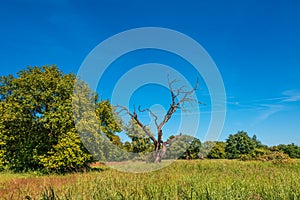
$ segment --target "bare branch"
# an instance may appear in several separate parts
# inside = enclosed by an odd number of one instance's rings
[[[172,101],[168,110],[162,122],[158,125],[158,129],[161,129],[169,120],[173,114],[174,112],[175,114],[176,110],[180,108],[180,104],[184,109],[184,103],[187,102],[197,102],[195,98],[194,100],[192,96],[194,93],[194,92],[198,87],[198,78],[195,85],[190,91],[184,91],[185,86],[182,86],[176,90],[173,89],[173,84],[178,81],[175,79],[171,81],[170,81],[168,76],[168,81],[169,89],[171,93],[171,101]],[[178,96],[183,96],[178,100],[176,102],[176,98],[180,97]]]
[[[154,117],[154,121],[157,128],[159,127],[158,124],[157,120],[158,120],[157,114],[156,116],[154,113],[150,110],[152,109],[147,108],[143,109],[142,110],[140,105],[138,108],[139,112],[143,112],[147,111],[152,115],[150,116]]]
[[[166,144],[171,144],[172,143],[176,140],[182,137],[182,135],[178,135],[174,137],[175,138],[170,139],[163,143],[165,144],[168,145]]]
[[[172,104],[175,104],[175,101],[176,97],[180,94],[176,93],[178,94],[175,94],[173,89],[172,86],[172,85],[177,82],[179,81],[175,79],[174,78],[171,82],[168,75],[168,82],[170,93],[171,91]]]
[[[125,106],[116,105],[115,108],[122,108],[118,111],[115,112],[118,114],[120,114],[125,111],[127,115],[129,111]]]
[[[171,82],[168,75],[168,84],[171,95],[171,101],[170,106],[162,121],[158,124],[158,118],[156,114],[155,114],[148,108],[143,109],[139,106],[138,108],[139,112],[143,112],[148,111],[153,118],[154,118],[155,124],[157,128],[157,139],[155,139],[153,135],[147,130],[146,126],[141,123],[138,118],[135,107],[134,106],[134,111],[132,114],[127,108],[122,106],[117,106],[122,109],[117,113],[125,112],[137,123],[150,138],[153,142],[155,146],[156,156],[154,162],[160,162],[161,158],[165,155],[167,149],[167,145],[172,143],[179,138],[183,136],[179,135],[173,138],[165,142],[162,141],[162,137],[163,133],[162,129],[164,125],[168,122],[174,113],[179,109],[183,110],[186,103],[192,104],[193,103],[199,103],[193,96],[198,87],[198,78],[195,85],[191,90],[186,90],[186,86],[183,86],[176,88],[173,87],[178,80],[174,79]]]
[[[115,107],[120,107],[121,109],[118,113],[124,112],[124,111],[130,116],[131,116],[132,119],[136,121],[136,122],[143,130],[149,137],[154,143],[157,143],[157,141],[153,135],[147,130],[146,126],[141,123],[138,118],[136,111],[135,110],[132,114],[129,110],[129,109],[123,106],[116,105],[118,106]]]
[[[160,156],[162,159],[165,155],[167,150],[167,145],[173,143],[173,142],[181,137],[182,137],[182,135],[178,135],[173,138],[165,142],[163,142],[161,151],[160,152]]]

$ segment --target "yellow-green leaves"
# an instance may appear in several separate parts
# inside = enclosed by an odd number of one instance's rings
[[[8,76],[0,77],[0,166],[6,163],[10,169],[17,171],[44,169],[51,171],[63,172],[76,170],[77,171],[87,167],[94,159],[105,160],[109,157],[119,160],[121,153],[119,150],[122,145],[120,139],[115,133],[121,131],[121,120],[115,116],[114,109],[108,101],[97,102],[97,93],[90,90],[89,86],[82,81],[76,79],[75,74],[64,74],[55,66],[44,66],[42,67],[29,67],[19,72],[18,77]],[[80,90],[74,93],[74,90]]]
[[[44,166],[47,171],[53,171],[64,172],[78,170],[82,169],[84,167],[89,168],[88,163],[90,163],[92,159],[92,156],[86,152],[85,152],[79,137],[76,133],[75,128],[69,132],[61,136],[57,144],[53,146],[51,150],[46,153],[48,154],[39,157],[40,163]]]
[[[59,171],[62,167],[67,168],[73,166],[80,168],[91,162],[91,156],[85,149],[81,143],[75,129],[72,110],[72,97],[75,79],[75,76],[71,74],[65,75],[55,66],[45,66],[41,67],[29,67],[19,72],[17,77],[8,76],[0,78],[0,140],[0,166],[4,158],[10,169],[18,171],[42,169],[45,167],[53,169],[54,164],[49,167],[45,163],[45,159],[48,164],[54,163],[58,168],[54,170]],[[68,146],[71,152],[65,155],[70,157],[64,163],[54,162],[59,159],[63,162],[64,159],[59,158],[54,159],[53,155],[57,155],[57,152],[60,151],[62,146]],[[82,163],[77,161],[82,159]]]

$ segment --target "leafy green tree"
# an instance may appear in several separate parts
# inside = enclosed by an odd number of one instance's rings
[[[107,141],[100,146],[104,149],[101,150],[104,151],[105,155],[105,159],[108,161],[121,161],[125,160],[129,157],[128,152],[127,152],[123,150],[123,145],[120,138],[116,133],[121,132],[122,130],[122,120],[118,117],[114,107],[112,106],[108,100],[103,101],[99,102],[96,105],[96,112],[97,118],[100,124],[100,127],[101,133],[105,135],[110,142]]]
[[[108,100],[106,100],[97,103],[96,112],[97,118],[100,124],[101,132],[105,134],[109,139],[112,143],[120,147],[122,146],[122,143],[119,136],[115,134],[117,133],[115,132],[121,132],[122,130],[122,124],[121,119],[118,118],[115,112],[115,110]]]
[[[55,66],[50,67],[30,67],[26,70],[19,71],[17,79],[11,76],[7,77],[2,77],[1,82],[4,86],[1,92],[3,108],[1,115],[3,116],[0,121],[1,127],[1,139],[5,144],[4,149],[7,161],[12,169],[20,171],[20,170],[35,169],[39,168],[41,164],[38,159],[39,156],[47,153],[58,140],[60,135],[69,131],[73,125],[72,120],[72,116],[68,112],[71,102],[70,97],[73,90],[74,75],[63,75]]]
[[[209,153],[208,152],[207,158],[214,159],[224,159],[226,157],[225,148],[226,143],[224,142],[216,142],[213,146]]]
[[[237,133],[233,135],[231,133],[226,141],[225,151],[226,153],[226,158],[232,159],[239,158],[240,158],[241,155],[245,154],[249,154],[253,151],[256,146],[255,142],[249,137],[247,133],[243,131],[240,131]]]
[[[187,150],[192,141],[192,137],[187,135],[182,135],[179,137],[167,146],[166,157],[168,159],[178,159],[176,158],[183,159],[188,159],[189,157],[189,153]],[[167,139],[170,140],[171,140],[175,138],[176,137],[172,135]]]
[[[113,132],[121,130],[113,121],[111,113],[107,109],[109,102],[97,103],[96,94],[89,89],[88,85],[81,81],[77,81],[77,88],[81,88],[80,92],[73,95],[76,78],[74,74],[64,74],[55,66],[45,66],[41,67],[30,67],[19,72],[17,77],[9,76],[0,76],[0,163],[6,164],[11,169],[17,171],[44,169],[52,171],[67,171],[80,170],[87,167],[94,160],[89,152],[81,141],[84,140],[90,140],[97,141],[100,146],[94,145],[93,147],[97,153],[96,159],[105,158],[102,145],[104,140],[101,135],[109,134],[113,139]],[[94,138],[78,134],[77,130],[81,130],[83,126],[86,133],[93,133]],[[96,109],[96,118],[86,118],[83,116],[91,116],[90,110],[85,107]],[[74,118],[74,114],[79,125],[75,129]]]
[[[186,156],[187,154],[186,159],[188,155],[188,159],[196,159],[200,158],[200,155],[199,155],[201,147],[201,142],[198,138],[194,137],[192,137],[192,140],[189,145],[186,151]]]
[[[123,149],[128,152],[132,152],[133,151],[131,143],[128,141],[126,141],[123,146]]]
[[[89,164],[91,159],[91,155],[85,150],[79,137],[75,130],[70,130],[69,132],[60,136],[58,142],[54,145],[52,147],[46,154],[38,157],[38,159],[43,166],[44,166],[44,170],[49,171],[63,172],[74,171],[82,170],[84,166],[84,168],[89,168]]]
[[[180,137],[176,138],[173,142],[168,145],[168,150],[166,153],[166,158],[173,159],[178,159],[176,158],[185,159],[195,159],[199,158],[199,154],[201,147],[201,143],[199,139],[189,135],[181,135]],[[172,135],[167,139],[170,140],[171,140],[176,137]]]
[[[150,139],[144,132],[140,126],[138,126],[137,122],[133,120],[130,120],[128,124],[125,128],[126,133],[131,140],[132,140],[131,145],[131,147],[130,147],[133,153],[138,153],[149,152],[151,147],[151,143]],[[148,131],[150,132],[149,128]]]
[[[103,132],[101,132],[101,123],[100,118],[96,115],[95,111],[99,105],[97,102],[97,95],[91,92],[89,86],[82,81],[77,79],[74,85],[74,89],[72,97],[72,105],[73,111],[72,109],[76,129],[83,143],[87,149],[93,156],[95,160],[101,161],[105,161],[107,156],[105,153],[106,144],[108,144],[111,142],[109,140]]]
[[[95,160],[102,161],[120,161],[126,159],[128,155],[127,155],[126,151],[123,150],[121,141],[119,137],[116,133],[121,131],[122,122],[115,112],[115,108],[107,100],[99,102],[96,94],[91,93],[89,87],[80,80],[76,80],[72,101],[73,113],[75,117],[76,123],[76,128],[78,131],[81,139],[85,146],[88,150],[93,156]]]
[[[213,147],[215,143],[214,141],[206,141],[202,143],[199,154],[200,156],[200,158],[206,158]]]
[[[256,148],[267,150],[268,148],[268,146],[261,143],[262,142],[258,140],[256,135],[254,134],[252,138],[252,139],[254,143]]]
[[[278,145],[277,148],[282,151],[286,154],[288,154],[290,158],[300,158],[300,147],[296,145],[293,143],[291,144],[286,145],[282,144]]]

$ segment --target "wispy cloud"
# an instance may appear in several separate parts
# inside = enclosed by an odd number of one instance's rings
[[[259,113],[259,117],[258,115],[257,120],[262,121],[263,121],[267,120],[270,116],[274,115],[274,114],[284,110],[287,107],[283,105],[266,104],[262,104],[260,105],[261,109]]]
[[[281,102],[295,102],[300,101],[300,91],[298,90],[289,90],[285,91],[282,93],[285,97],[284,98]]]
[[[287,90],[280,93],[282,94],[277,97],[264,98],[258,99],[254,99],[247,101],[242,101],[234,96],[228,96],[226,103],[227,107],[226,110],[222,109],[217,109],[212,111],[211,108],[212,108],[210,104],[204,105],[200,105],[200,111],[193,108],[186,109],[184,113],[179,112],[174,114],[174,115],[184,115],[182,114],[188,115],[207,114],[211,114],[214,112],[234,112],[247,113],[254,120],[249,124],[255,125],[267,120],[274,115],[281,112],[286,111],[296,106],[290,103],[300,102],[300,90]],[[166,112],[157,112],[157,115],[164,115]],[[222,105],[224,104],[224,100],[222,103],[220,100],[219,104]]]
[[[248,111],[252,113],[254,117],[251,126],[255,125],[267,120],[272,116],[280,112],[282,112],[290,109],[296,105],[291,103],[300,102],[300,90],[286,90],[281,93],[281,96],[261,99],[257,99],[245,102],[239,100],[235,98],[230,101],[227,101],[227,105],[231,108],[229,111],[231,110],[239,112],[246,112]]]

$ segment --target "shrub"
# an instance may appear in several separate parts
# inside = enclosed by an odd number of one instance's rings
[[[248,161],[255,160],[255,157],[251,156],[253,155],[248,154],[244,154],[240,156],[240,160],[243,161]]]
[[[226,157],[225,148],[226,143],[222,142],[216,142],[210,151],[207,156],[207,158],[212,159],[224,159]]]
[[[269,161],[275,164],[286,163],[288,163],[292,161],[288,155],[281,151],[273,151],[269,153],[261,156],[257,159],[263,161]]]
[[[48,172],[54,171],[59,172],[80,171],[89,167],[88,163],[92,163],[92,156],[86,151],[84,151],[79,137],[76,133],[72,132],[68,132],[65,136],[61,138],[58,144],[53,147],[48,153],[48,155],[40,156],[38,158],[40,162]]]
[[[286,145],[282,144],[277,146],[278,149],[289,155],[290,158],[300,158],[300,147],[296,145],[293,143],[291,144]]]

